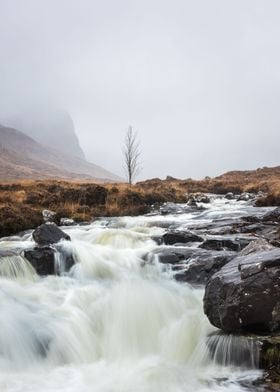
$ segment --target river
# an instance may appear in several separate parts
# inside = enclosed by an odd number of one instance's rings
[[[224,366],[214,362],[210,357],[207,344],[207,336],[216,329],[212,327],[203,312],[203,288],[180,283],[173,279],[173,271],[150,256],[159,246],[151,237],[163,235],[166,226],[182,228],[211,221],[215,219],[262,213],[264,209],[257,209],[246,203],[216,198],[201,211],[189,212],[182,206],[175,206],[175,213],[164,215],[159,214],[137,217],[127,217],[97,220],[90,225],[63,228],[71,237],[71,242],[65,241],[62,245],[64,252],[72,252],[75,264],[70,271],[59,276],[38,277],[28,262],[20,257],[0,266],[0,392],[217,392],[234,392],[263,390],[252,385],[262,372],[252,367],[239,367],[228,364]],[[13,237],[0,241],[0,249],[23,249],[34,245],[30,232],[20,237]],[[57,258],[58,268],[63,269],[63,260]]]

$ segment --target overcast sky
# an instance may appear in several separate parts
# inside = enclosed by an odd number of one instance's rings
[[[88,159],[118,174],[122,174],[122,145],[126,130],[130,124],[137,130],[142,150],[142,178],[173,176],[183,178],[213,176],[229,170],[279,165],[280,117],[280,0],[274,0],[41,0],[0,0],[0,113],[16,113],[27,101],[50,100],[70,113],[74,121],[77,134]]]

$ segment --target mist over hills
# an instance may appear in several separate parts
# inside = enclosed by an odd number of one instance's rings
[[[67,111],[59,109],[52,105],[44,103],[43,105],[33,104],[32,107],[28,106],[19,110],[15,113],[4,118],[4,123],[10,127],[19,130],[33,139],[47,147],[54,148],[58,150],[81,159],[86,160],[85,155],[79,143],[79,141],[75,131],[73,120]]]
[[[41,129],[36,135],[38,140],[46,140],[46,143],[40,143],[24,133],[16,129],[0,125],[0,181],[30,178],[31,179],[62,178],[65,179],[92,179],[102,181],[117,181],[121,180],[119,177],[99,166],[86,161],[82,150],[79,145],[74,129],[71,118],[64,117],[70,126],[67,131],[62,131],[59,133],[57,128],[50,127],[48,134]],[[53,147],[49,147],[51,143]],[[60,144],[64,141],[64,144]]]

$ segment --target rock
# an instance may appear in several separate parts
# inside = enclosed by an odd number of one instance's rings
[[[60,219],[60,225],[63,226],[70,226],[75,225],[75,223],[74,219],[66,218],[64,217]]]
[[[254,224],[252,223],[256,223],[261,222],[261,219],[259,217],[250,215],[251,216],[243,216],[241,219],[246,222],[250,223]]]
[[[240,255],[248,255],[252,253],[267,250],[275,248],[266,240],[262,238],[260,238],[256,240],[249,243],[240,253]]]
[[[196,255],[190,258],[187,262],[186,269],[180,272],[175,275],[175,279],[182,282],[186,282],[194,284],[205,284],[207,281],[215,272],[219,271],[222,267],[236,256],[236,252],[217,251],[215,252],[203,252],[202,254]]]
[[[63,239],[66,240],[70,240],[70,236],[62,231],[56,224],[52,223],[45,223],[36,228],[34,232],[33,233],[33,238],[36,243],[41,246],[43,246],[53,244]]]
[[[33,249],[24,250],[24,257],[29,261],[36,271],[38,275],[44,276],[49,275],[60,275],[64,273],[69,271],[74,264],[74,260],[71,254],[65,253],[61,248],[57,248],[50,246],[44,246],[40,247],[37,247]]]
[[[211,202],[210,197],[208,195],[204,194],[200,194],[196,196],[196,201],[200,203],[204,203],[207,204]]]
[[[196,207],[194,208],[198,207],[197,204],[195,197],[191,196],[188,201],[187,204],[192,207]]]
[[[153,252],[153,256],[156,257],[159,262],[165,264],[175,264],[180,263],[183,261],[185,261],[195,254],[202,253],[201,249],[195,248],[179,248],[179,247],[175,249],[173,248],[163,248],[157,249]]]
[[[45,222],[52,222],[54,220],[56,213],[52,211],[48,210],[43,210],[42,213],[43,218]]]
[[[233,200],[235,198],[233,193],[232,192],[228,192],[225,196],[225,198],[229,200]]]
[[[265,222],[269,221],[274,222],[280,222],[280,207],[278,207],[274,209],[274,210],[267,213],[263,216],[262,221]]]
[[[172,231],[165,233],[163,236],[163,242],[167,245],[173,245],[177,243],[182,243],[199,242],[203,242],[203,238],[189,231]]]
[[[280,292],[279,288],[280,280],[280,248],[273,248],[267,250],[259,251],[245,255],[240,255],[228,263],[210,278],[207,283],[204,298],[204,311],[212,324],[217,327],[229,332],[244,330],[259,331],[268,332],[280,330]]]
[[[224,250],[239,251],[249,244],[251,240],[246,238],[235,238],[234,240],[225,238],[213,239],[215,238],[211,239],[208,239],[205,241],[199,247],[203,249],[214,250]]]
[[[243,192],[237,199],[237,201],[247,201],[251,200],[256,196],[253,194],[251,194],[247,192]]]
[[[36,271],[38,275],[44,276],[47,275],[54,275],[56,271],[55,270],[55,249],[48,246],[44,247],[43,247],[27,250],[25,250],[24,253],[25,258],[29,261]]]

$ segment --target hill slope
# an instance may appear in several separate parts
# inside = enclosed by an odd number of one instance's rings
[[[1,153],[0,160],[0,181],[28,178],[36,179],[49,178],[80,179],[94,179],[108,181],[114,181],[119,180],[119,177],[97,165],[88,162],[81,158],[67,154],[63,152],[44,146],[25,134],[12,128],[5,127],[0,125],[0,149]]]
[[[39,107],[33,106],[29,109],[25,109],[22,113],[18,113],[5,119],[4,118],[4,123],[13,128],[18,129],[39,143],[50,148],[55,148],[69,155],[77,157],[81,159],[86,160],[84,153],[80,146],[75,130],[73,121],[70,115],[66,112],[50,106],[51,105],[40,105]]]

